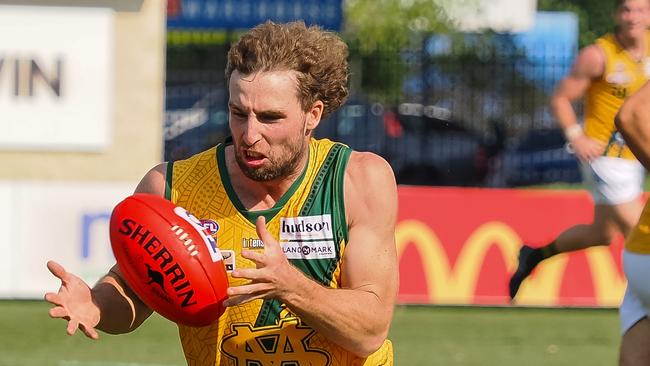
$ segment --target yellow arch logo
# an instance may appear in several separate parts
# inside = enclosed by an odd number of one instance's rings
[[[521,240],[515,231],[507,225],[498,221],[487,222],[478,227],[468,238],[458,256],[456,263],[452,266],[441,242],[429,226],[417,220],[406,220],[398,223],[396,230],[397,253],[400,258],[408,245],[414,245],[421,258],[430,302],[438,304],[472,304],[479,274],[485,255],[492,245],[496,245],[502,253],[508,272],[514,271]],[[525,281],[517,298],[517,304],[536,305],[557,305],[560,289],[567,265],[567,255],[559,255],[542,263],[535,272],[535,276]],[[585,251],[593,279],[596,302],[599,306],[618,306],[625,289],[625,280],[618,270],[609,250],[605,247],[595,247]],[[503,278],[505,284],[509,278]]]

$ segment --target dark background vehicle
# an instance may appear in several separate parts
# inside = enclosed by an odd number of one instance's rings
[[[229,135],[226,93],[224,87],[209,87],[196,85],[192,87],[183,86],[179,87],[167,87],[164,133],[165,143],[165,160],[174,160],[183,159],[208,148],[222,141]]]
[[[385,157],[384,153],[387,135],[384,123],[384,106],[380,103],[371,103],[366,98],[359,96],[352,96],[345,105],[321,122],[315,132],[315,137],[320,138],[328,138],[346,144],[359,151],[368,151],[373,152]]]
[[[388,108],[380,103],[371,103],[359,96],[353,96],[345,105],[322,122],[314,135],[319,138],[328,138],[347,144],[356,150],[373,152],[385,158],[394,169],[398,183],[414,185],[484,186],[491,165],[490,161],[501,151],[503,144],[503,133],[494,122],[492,134],[482,134],[451,118],[447,110],[433,106],[425,106],[415,103],[401,103],[398,108]],[[167,160],[181,159],[210,147],[224,140],[228,134],[227,111],[223,107],[224,90],[214,89],[201,96],[197,95],[168,93],[165,135],[165,155]]]
[[[490,161],[503,147],[503,131],[497,122],[490,121],[490,131],[475,131],[464,122],[453,119],[449,110],[430,105],[426,107],[416,103],[401,103],[397,111],[397,118],[402,127],[400,135],[388,138],[384,152],[395,172],[398,183],[414,185],[430,185],[483,186],[490,167]]]
[[[563,182],[564,183],[577,183],[581,181],[581,174],[578,159],[567,149],[566,142],[561,129],[557,128],[531,129],[526,135],[510,147],[505,149],[498,157],[492,161],[491,175],[488,179],[488,185],[495,187],[513,187]]]
[[[434,106],[426,106],[416,103],[401,103],[395,108],[387,107],[379,103],[371,103],[357,98],[347,104],[338,112],[322,123],[315,136],[331,138],[343,142],[360,151],[372,151],[382,156],[392,165],[398,184],[423,185],[453,185],[462,186],[483,185],[488,174],[491,159],[502,149],[504,134],[498,123],[492,123],[492,133],[485,134],[473,130],[464,123],[454,120],[448,110]]]

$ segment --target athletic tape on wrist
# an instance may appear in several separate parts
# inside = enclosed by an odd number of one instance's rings
[[[565,129],[564,130],[564,134],[567,141],[571,141],[583,135],[583,131],[582,128],[579,124],[575,124]]]

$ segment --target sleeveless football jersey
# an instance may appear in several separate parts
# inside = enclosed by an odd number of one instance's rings
[[[327,140],[310,140],[309,157],[305,170],[273,208],[261,211],[247,211],[237,197],[228,176],[225,163],[225,143],[186,159],[168,164],[166,197],[195,215],[213,235],[224,257],[230,286],[242,285],[247,280],[231,278],[230,273],[234,268],[254,268],[254,263],[241,257],[241,249],[263,250],[263,244],[256,234],[255,221],[258,215],[265,215],[268,230],[280,243],[289,261],[306,275],[326,287],[335,288],[340,287],[340,265],[347,243],[348,232],[343,198],[344,174],[351,150],[347,146]],[[387,339],[379,350],[366,359],[359,358],[328,340],[303,322],[279,300],[259,300],[227,308],[218,322],[206,327],[196,328],[179,325],[179,334],[188,365],[287,365],[393,365],[392,345]]]
[[[586,135],[607,144],[603,156],[616,157],[635,160],[635,158],[616,129],[614,121],[616,114],[626,98],[639,89],[650,76],[650,60],[648,56],[650,49],[650,36],[646,35],[646,53],[639,62],[634,60],[627,51],[620,46],[613,34],[608,34],[595,41],[599,48],[603,51],[606,61],[603,76],[599,79],[592,82],[586,94],[584,131]]]

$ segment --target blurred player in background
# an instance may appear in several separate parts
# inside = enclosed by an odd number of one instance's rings
[[[392,170],[385,160],[371,153],[355,152],[343,144],[311,138],[321,119],[340,107],[348,97],[347,45],[336,35],[301,23],[277,24],[268,22],[249,31],[229,51],[226,76],[229,81],[229,123],[232,139],[186,160],[161,164],[146,174],[135,191],[162,195],[203,219],[215,221],[221,228],[218,239],[220,250],[228,250],[234,268],[229,274],[228,307],[217,323],[202,328],[178,327],[188,365],[281,365],[393,365],[392,345],[387,338],[397,292],[398,276],[394,229],[397,213],[397,190]],[[51,272],[63,282],[58,293],[46,293],[46,300],[55,305],[49,315],[68,320],[67,332],[72,335],[78,327],[89,337],[97,339],[96,329],[115,334],[133,331],[152,313],[126,285],[116,265],[93,289],[54,262],[48,262]],[[304,231],[307,226],[320,229],[317,233]]]
[[[650,75],[650,33],[646,30],[650,22],[650,0],[617,0],[615,17],[616,31],[600,38],[592,45],[586,47],[579,53],[570,73],[561,82],[551,99],[551,107],[572,149],[581,162],[584,180],[591,192],[595,205],[594,218],[591,224],[578,224],[566,230],[550,243],[540,248],[533,248],[524,244],[520,250],[518,266],[509,283],[509,294],[512,300],[516,295],[522,282],[541,261],[557,254],[610,243],[617,231],[626,236],[637,221],[642,209],[640,198],[645,172],[643,167],[636,159],[615,127],[614,120],[616,113],[626,99],[643,85]],[[571,102],[585,97],[585,114],[584,129],[578,122]]]
[[[637,224],[627,238],[623,252],[623,265],[628,282],[624,298],[620,308],[622,335],[620,358],[620,366],[643,365],[650,365],[650,322],[647,318],[650,314],[650,201],[645,207]],[[650,170],[650,84],[646,84],[643,88],[628,99],[621,109],[616,120],[616,125],[630,148],[638,159],[646,168]]]

